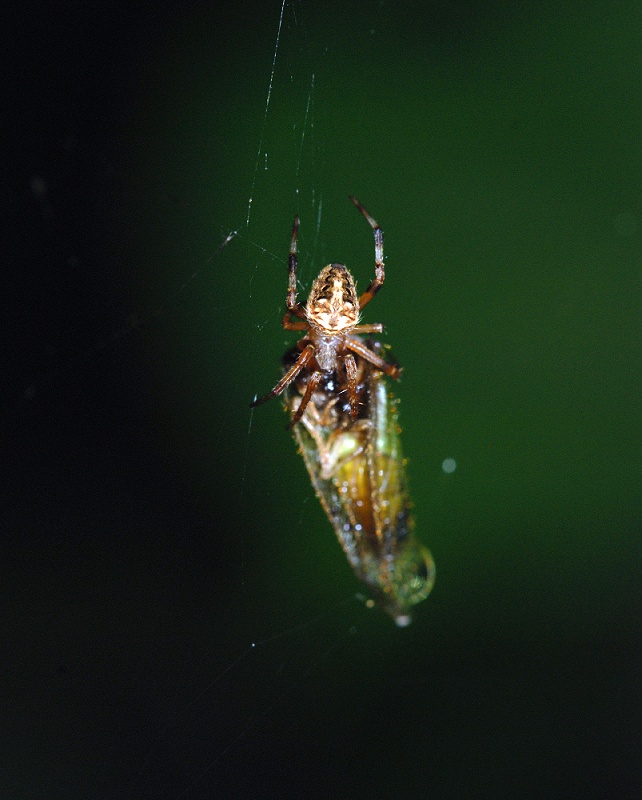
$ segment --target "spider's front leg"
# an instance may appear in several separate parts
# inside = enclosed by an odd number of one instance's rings
[[[283,319],[283,327],[290,330],[301,330],[308,326],[301,326],[301,323],[293,323],[289,321],[291,315],[296,316],[303,320],[306,319],[303,306],[297,300],[297,271],[298,267],[297,252],[297,240],[300,218],[296,214],[293,225],[290,248],[289,252],[288,265],[289,276],[288,281],[288,289],[286,297],[286,305],[288,310]],[[289,324],[285,324],[287,320]]]
[[[312,344],[308,344],[303,350],[295,363],[285,374],[272,390],[265,395],[254,400],[249,407],[255,407],[265,402],[273,397],[279,396],[298,375],[303,369],[311,363],[314,358],[315,353],[315,349]]]
[[[383,233],[379,225],[376,221],[358,201],[351,195],[348,197],[368,222],[373,231],[375,244],[375,277],[366,290],[359,299],[359,306],[362,310],[366,304],[369,303],[384,283],[385,277],[383,246]]]
[[[304,394],[295,413],[286,427],[286,430],[293,428],[301,419],[320,381],[322,376],[321,372],[317,370],[311,376],[309,380]]]
[[[345,355],[344,360],[345,367],[348,383],[348,391],[350,407],[350,415],[353,420],[357,418],[358,414],[357,380],[357,368],[354,356],[349,353]]]
[[[309,326],[306,319],[304,308],[297,300],[297,270],[298,266],[297,253],[297,238],[300,219],[297,214],[294,221],[288,263],[289,272],[288,287],[286,298],[286,302],[287,310],[283,317],[282,322],[283,328],[287,330],[300,331],[307,330]],[[292,316],[300,317],[300,321],[292,320]]]
[[[394,379],[399,379],[401,375],[402,369],[395,365],[389,363],[372,351],[361,342],[356,339],[348,338],[345,345],[349,349],[363,358],[372,364],[379,370]]]

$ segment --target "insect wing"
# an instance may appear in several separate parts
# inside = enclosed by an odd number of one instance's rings
[[[428,596],[434,582],[434,563],[431,555],[414,537],[414,521],[406,488],[405,467],[400,445],[397,406],[383,374],[365,364],[365,388],[362,398],[364,415],[355,420],[335,410],[338,403],[337,397],[321,394],[318,402],[306,409],[301,422],[295,428],[295,434],[314,488],[356,575],[370,590],[375,600],[403,627],[411,621],[410,608]],[[286,397],[291,414],[299,401],[295,391]]]
[[[397,402],[381,372],[370,370],[369,412],[372,425],[368,442],[367,457],[374,536],[368,535],[361,568],[361,579],[370,586],[377,600],[401,627],[411,621],[409,610],[427,597],[432,589],[435,577],[434,561],[430,552],[418,542],[415,536],[415,524],[406,483],[405,463],[401,449]]]

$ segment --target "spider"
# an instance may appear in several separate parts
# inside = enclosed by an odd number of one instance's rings
[[[400,378],[401,368],[389,363],[367,347],[357,334],[383,333],[383,325],[379,323],[359,325],[360,312],[373,298],[384,282],[383,234],[378,224],[353,196],[348,197],[365,218],[374,232],[375,248],[375,277],[362,295],[357,297],[355,281],[348,269],[343,264],[333,263],[323,268],[314,282],[305,307],[297,301],[297,237],[300,220],[298,215],[294,218],[288,264],[289,278],[286,302],[287,309],[282,321],[283,328],[292,331],[306,331],[306,335],[296,344],[301,352],[297,360],[270,392],[252,402],[251,407],[258,406],[273,397],[280,396],[306,367],[312,372],[304,394],[288,426],[292,427],[300,421],[323,375],[344,369],[347,380],[350,416],[354,420],[358,415],[358,372],[355,355],[367,361],[378,370],[395,379]]]

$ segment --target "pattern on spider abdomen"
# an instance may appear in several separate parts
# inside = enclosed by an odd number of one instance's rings
[[[359,302],[353,277],[345,266],[336,263],[327,266],[323,269],[313,284],[306,306],[306,318],[325,331],[340,331],[356,325],[359,318]]]

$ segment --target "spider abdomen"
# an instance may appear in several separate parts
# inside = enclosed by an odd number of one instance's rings
[[[355,326],[359,319],[359,302],[353,277],[347,268],[343,264],[334,263],[323,268],[312,287],[305,310],[305,315],[309,322],[324,331],[330,333],[342,332]]]

